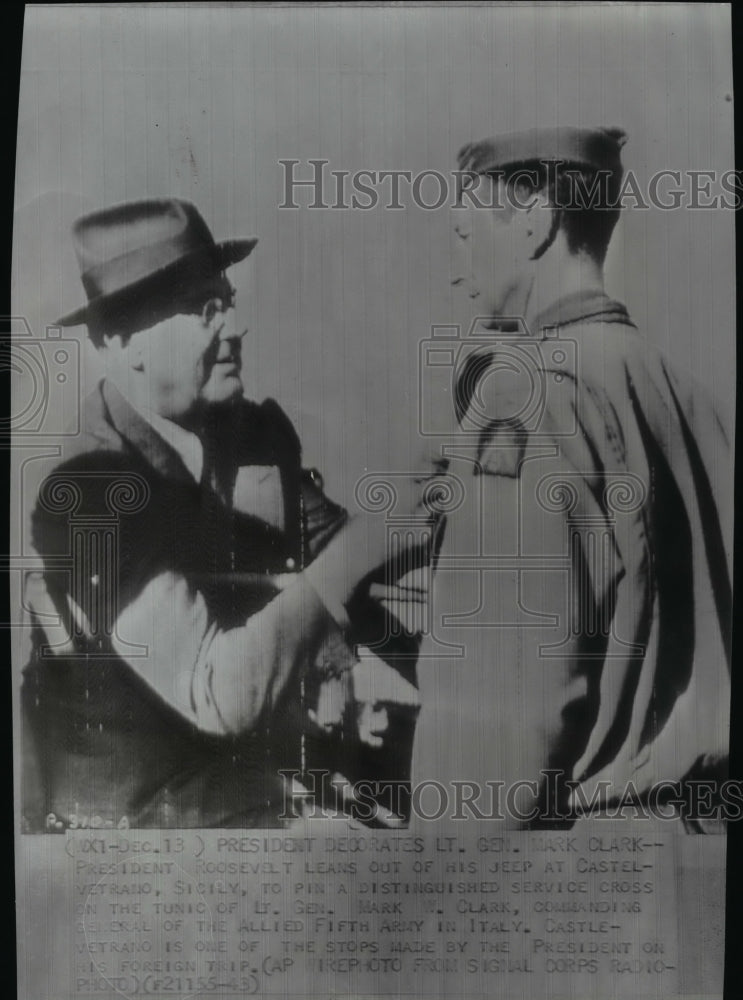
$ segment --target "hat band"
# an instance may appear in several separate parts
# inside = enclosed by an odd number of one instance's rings
[[[80,276],[89,300],[118,292],[198,251],[211,252],[216,251],[216,244],[188,239],[188,230],[181,235],[171,236],[164,240],[149,244],[127,252],[88,269]]]

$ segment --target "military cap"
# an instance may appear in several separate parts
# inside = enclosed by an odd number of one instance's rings
[[[483,173],[504,169],[519,164],[545,161],[566,163],[621,174],[622,170],[620,151],[627,138],[622,128],[595,128],[555,127],[551,128],[539,128],[507,133],[468,144],[461,149],[458,156],[460,170]]]

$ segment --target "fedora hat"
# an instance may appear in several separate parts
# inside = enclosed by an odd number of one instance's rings
[[[188,284],[200,277],[209,278],[248,256],[258,241],[254,238],[216,242],[207,225],[194,205],[181,199],[131,201],[80,217],[72,227],[73,242],[88,303],[57,320],[58,325],[71,326],[86,323],[110,310],[145,301],[156,289],[183,286],[182,276],[189,275]]]

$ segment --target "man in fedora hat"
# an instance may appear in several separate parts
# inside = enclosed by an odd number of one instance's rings
[[[318,474],[302,470],[300,445],[293,427],[276,402],[250,403],[243,395],[240,348],[246,331],[237,327],[228,268],[252,253],[255,238],[217,243],[193,204],[174,199],[127,203],[80,218],[73,229],[88,304],[59,320],[62,325],[86,324],[107,374],[84,404],[83,431],[41,484],[32,517],[32,543],[44,562],[44,573],[29,580],[28,603],[33,613],[33,653],[24,674],[24,812],[28,830],[54,830],[77,826],[268,826],[293,816],[280,770],[302,776],[309,764],[335,772],[392,767],[387,728],[408,732],[417,697],[404,668],[377,661],[364,712],[368,731],[364,748],[353,714],[345,729],[352,671],[358,670],[353,644],[364,640],[365,612],[354,627],[354,608],[368,609],[361,583],[386,557],[384,531],[352,518],[324,496]]]
[[[425,637],[418,666],[421,707],[413,750],[412,782],[465,783],[471,806],[460,803],[461,815],[499,816],[511,826],[572,823],[575,813],[634,793],[648,803],[663,781],[662,797],[683,794],[683,778],[724,775],[729,705],[731,474],[730,446],[705,395],[677,376],[604,287],[604,258],[619,212],[624,134],[620,129],[553,128],[512,133],[470,144],[460,154],[463,188],[454,215],[458,260],[453,281],[467,290],[478,320],[462,343],[453,391],[459,424],[448,468],[467,484],[467,500],[448,519],[434,579],[431,635]]]

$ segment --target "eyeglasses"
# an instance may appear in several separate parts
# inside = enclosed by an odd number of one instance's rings
[[[199,294],[195,294],[182,306],[182,311],[199,317],[206,324],[211,323],[217,314],[227,312],[235,306],[236,300],[236,292],[233,286],[227,280],[211,288],[212,294],[203,290]]]

